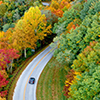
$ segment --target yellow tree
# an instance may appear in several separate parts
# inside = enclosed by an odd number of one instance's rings
[[[26,48],[30,48],[34,49],[35,48],[38,37],[34,34],[33,35],[33,31],[31,25],[30,25],[26,23],[24,23],[24,20],[20,19],[22,20],[19,20],[15,28],[15,31],[13,33],[13,39],[16,43],[20,49],[21,50],[25,49],[24,50],[24,55],[26,58]]]
[[[0,100],[6,100],[6,98],[1,98],[0,96]]]
[[[43,40],[45,36],[48,36],[46,35],[51,33],[51,29],[50,31],[51,27],[51,26],[50,24],[47,28],[47,23],[46,18],[44,14],[42,16],[41,12],[38,7],[33,8],[35,7],[31,7],[27,13],[26,11],[23,19],[26,23],[31,25],[33,30],[35,31],[33,31],[34,33],[32,34],[36,34],[40,40]]]
[[[0,34],[0,49],[7,48],[16,48],[16,46],[14,46],[14,40],[13,42],[12,37],[13,31],[12,33],[13,30],[11,28],[9,29],[5,32],[1,31]]]
[[[9,35],[4,32],[2,30],[0,33],[0,49],[5,48],[7,48],[9,44],[8,43],[8,37],[7,39],[8,36]]]
[[[4,36],[4,32],[2,31],[0,31],[0,39]]]
[[[26,58],[26,48],[30,48],[35,49],[37,40],[43,40],[45,36],[48,36],[46,35],[51,33],[51,25],[47,26],[46,18],[45,15],[42,15],[41,12],[38,7],[34,8],[35,7],[31,7],[28,12],[25,12],[24,16],[21,20],[20,19],[16,25],[15,30],[13,33],[13,37],[15,41],[16,40],[17,43],[21,49],[24,49],[24,55]]]

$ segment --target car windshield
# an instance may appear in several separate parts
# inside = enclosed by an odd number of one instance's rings
[[[30,81],[34,81],[35,79],[34,78],[30,78]]]

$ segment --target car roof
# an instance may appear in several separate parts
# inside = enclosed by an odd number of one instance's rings
[[[32,77],[29,79],[34,79],[34,80],[36,79]]]

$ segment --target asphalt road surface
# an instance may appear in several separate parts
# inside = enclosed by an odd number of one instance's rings
[[[41,3],[45,6],[49,6],[50,4],[51,3],[43,2]]]
[[[45,66],[51,58],[53,55],[53,51],[51,52],[50,53],[51,47],[46,48],[43,52],[42,52],[35,58],[32,60],[23,72],[20,77],[16,85],[13,96],[13,100],[36,100],[36,88],[39,77],[41,73]],[[34,77],[35,79],[35,84],[29,84],[29,79],[30,77]]]

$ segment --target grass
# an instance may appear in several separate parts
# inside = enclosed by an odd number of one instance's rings
[[[9,83],[7,87],[5,88],[8,90],[7,97],[6,96],[7,100],[13,100],[13,96],[14,90],[16,86],[16,84],[21,74],[30,62],[40,53],[45,49],[49,46],[47,46],[42,49],[36,52],[33,56],[28,58],[24,61],[23,62],[14,72],[12,76],[14,77],[11,77],[10,81],[9,79]]]
[[[55,59],[53,56],[47,65],[46,65],[43,71],[40,76],[37,86],[37,92],[36,90],[37,96],[36,94],[37,100],[67,100],[65,96],[62,94],[64,94],[63,90],[65,81],[66,80],[65,75],[68,73],[64,70],[63,65],[59,64]]]

